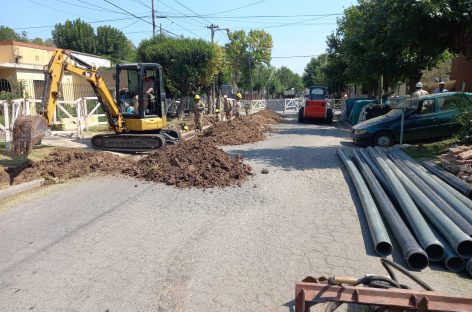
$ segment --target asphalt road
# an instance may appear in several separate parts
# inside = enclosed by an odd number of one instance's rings
[[[276,132],[265,141],[243,146],[224,148],[229,152],[242,155],[257,174],[241,187],[207,190],[182,190],[159,184],[145,183],[124,177],[94,177],[48,187],[0,204],[0,311],[266,311],[293,311],[294,283],[309,275],[315,276],[341,274],[360,276],[367,273],[386,274],[374,252],[357,196],[352,194],[353,186],[336,155],[336,147],[349,144],[349,131],[339,126],[307,124],[301,125],[293,122],[278,125]],[[418,275],[438,290],[464,295],[472,293],[472,282],[466,276],[445,272],[438,267],[427,269]],[[393,257],[402,264],[401,255],[397,252]],[[259,174],[263,168],[268,168],[269,174]]]

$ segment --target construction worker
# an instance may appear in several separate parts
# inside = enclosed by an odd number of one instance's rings
[[[236,118],[240,117],[241,102],[240,101],[242,97],[241,93],[238,92],[236,95],[236,100],[234,102],[234,107],[233,105],[234,110],[234,114]]]
[[[446,90],[445,87],[445,83],[444,81],[440,81],[439,86],[439,87],[433,90],[433,94],[438,93],[448,92],[447,88]]]
[[[418,82],[415,87],[417,89],[412,93],[412,97],[419,97],[427,95],[429,95],[429,93],[427,91],[422,89],[423,87],[423,86],[422,82]]]
[[[195,101],[193,110],[194,112],[194,117],[195,127],[196,131],[202,131],[203,125],[203,114],[205,109],[205,105],[201,102],[200,101],[200,97],[197,93],[194,98]]]
[[[226,121],[230,121],[231,120],[231,116],[232,106],[230,101],[227,96],[228,95],[224,95],[223,98],[223,107],[225,114],[225,119]]]

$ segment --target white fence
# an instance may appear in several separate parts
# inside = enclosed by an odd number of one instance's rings
[[[83,97],[73,101],[58,101],[56,110],[53,117],[53,125],[64,125],[67,123],[75,129],[77,138],[83,138],[83,130],[88,130],[91,125],[96,125],[107,124],[107,121],[99,121],[106,118],[105,114],[101,112],[100,104],[96,97]],[[0,115],[0,138],[4,138],[6,145],[6,149],[10,151],[10,146],[12,138],[12,129],[16,119],[21,115],[34,115],[38,114],[41,100],[33,99],[18,99],[10,102],[4,101],[0,101],[0,108],[4,108]]]

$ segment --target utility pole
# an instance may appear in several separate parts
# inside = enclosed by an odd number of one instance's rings
[[[155,17],[154,0],[151,0],[152,12],[152,21],[153,33],[153,37],[155,37],[156,33],[155,35],[156,28]]]
[[[211,30],[211,42],[214,43],[214,36],[217,29],[218,31],[219,27],[219,26],[212,24],[211,25],[206,27],[207,28]]]

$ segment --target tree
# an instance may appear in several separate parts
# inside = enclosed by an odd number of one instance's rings
[[[421,78],[422,70],[431,68],[444,58],[444,52],[447,48],[438,40],[436,31],[431,31],[432,27],[428,28],[429,35],[425,32],[423,15],[419,13],[417,3],[435,2],[435,0],[425,1],[409,0],[405,1],[387,0],[359,0],[358,4],[345,10],[344,15],[338,22],[338,27],[335,33],[328,38],[328,55],[330,61],[335,60],[338,66],[344,66],[346,79],[351,82],[367,85],[371,90],[376,88],[378,76],[383,75],[384,79],[384,90],[407,78],[412,86]],[[436,0],[437,3],[445,1]]]
[[[251,89],[254,83],[253,76],[253,71],[256,66],[263,63],[269,66],[271,58],[271,53],[273,45],[272,38],[270,34],[262,30],[250,30],[248,34],[243,30],[232,32],[228,34],[230,42],[226,46],[226,59],[232,73],[233,87],[236,88],[240,82],[244,89]]]
[[[327,85],[327,78],[324,70],[328,64],[328,56],[325,54],[319,55],[321,56],[311,58],[310,62],[306,66],[303,73],[302,78],[305,87],[309,87],[315,85]]]
[[[33,38],[35,39],[30,40],[31,43],[39,45],[44,45],[44,41],[40,38],[38,37]]]
[[[293,88],[295,92],[296,93],[300,93],[304,90],[302,78],[298,74],[291,71],[288,67],[282,66],[281,68],[277,69],[275,75],[278,81],[279,81],[282,88],[281,92],[288,91],[292,89]]]
[[[15,32],[12,28],[5,26],[0,26],[0,41],[7,40],[23,41],[27,41],[27,33],[24,31],[20,33]]]
[[[135,48],[132,43],[125,35],[122,31],[115,28],[111,26],[98,26],[97,29],[96,44],[97,54],[109,56],[114,62],[117,62],[125,60],[132,60]]]
[[[52,32],[52,35],[55,45],[60,48],[69,49],[77,51],[86,53],[95,54],[97,50],[96,38],[93,27],[89,24],[85,22],[80,19],[77,19],[74,21],[67,20],[64,24],[56,24]]]
[[[49,38],[44,41],[44,45],[48,46],[49,47],[53,47],[55,48],[56,46],[53,39],[51,38]]]
[[[137,51],[137,57],[139,61],[158,63],[162,66],[165,76],[165,81],[166,91],[173,97],[187,96],[196,93],[204,88],[208,88],[223,68],[223,50],[218,46],[200,39],[183,38],[183,37],[176,38],[164,36],[158,36],[142,41],[139,45]]]

